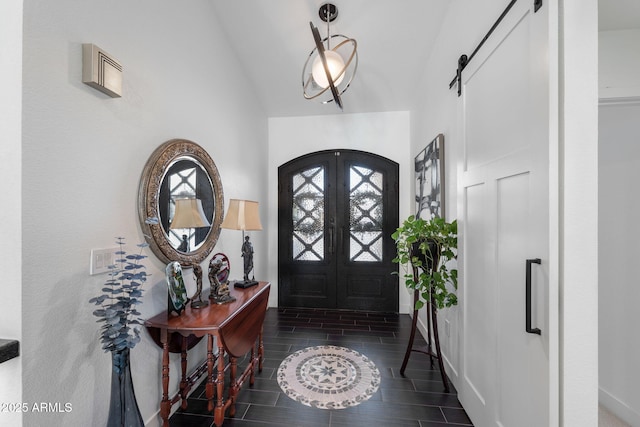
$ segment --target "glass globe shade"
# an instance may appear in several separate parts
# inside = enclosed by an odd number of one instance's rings
[[[344,62],[341,56],[336,52],[329,50],[325,50],[325,57],[327,61],[327,64],[335,86],[339,85],[343,79],[345,74],[344,72],[336,81],[335,77],[344,69]],[[322,88],[326,88],[330,86],[319,54],[315,59],[312,66],[312,75],[315,82]]]

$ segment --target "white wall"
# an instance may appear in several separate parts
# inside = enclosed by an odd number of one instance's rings
[[[599,95],[601,99],[632,98],[640,98],[640,48],[640,29],[626,29],[628,30],[602,31],[599,34]]]
[[[24,401],[72,403],[71,413],[29,414],[23,419],[26,426],[54,425],[87,426],[104,424],[108,413],[111,357],[101,351],[97,328],[88,299],[97,294],[106,276],[88,276],[90,249],[113,246],[114,236],[125,236],[131,252],[142,239],[136,208],[139,179],[146,160],[156,147],[167,140],[178,137],[194,140],[206,149],[219,167],[226,201],[232,197],[253,199],[265,203],[267,128],[266,116],[256,104],[239,64],[218,24],[210,0],[173,1],[165,0],[114,1],[107,4],[85,0],[24,1],[23,182],[23,365]],[[142,415],[148,425],[157,425],[160,397],[160,350],[143,332],[144,339],[132,352],[133,379]],[[112,99],[81,82],[81,43],[95,43],[120,60],[124,68],[123,98]],[[149,251],[148,270],[151,274],[140,310],[145,318],[167,309],[163,265]],[[224,230],[215,249],[228,254],[233,265],[240,265],[240,234]],[[266,258],[266,244],[256,239],[256,269],[262,269]],[[177,389],[178,357],[172,354],[171,392]],[[187,276],[189,294],[194,292],[195,283]]]
[[[0,145],[0,181],[3,187],[3,198],[6,207],[0,210],[0,232],[5,242],[0,249],[0,268],[3,272],[3,279],[1,287],[4,303],[0,312],[0,338],[22,341],[22,328],[21,309],[22,293],[21,276],[22,272],[21,229],[22,206],[21,199],[22,172],[21,163],[21,118],[22,98],[21,94],[22,72],[22,0],[11,0],[0,2],[0,94],[0,130],[2,134],[2,141]],[[0,364],[0,403],[22,403],[22,357]],[[22,426],[22,415],[18,412],[8,412],[0,411],[0,425]]]
[[[633,426],[640,425],[640,394],[638,387],[640,376],[638,365],[640,358],[640,342],[638,338],[637,302],[640,298],[640,289],[637,285],[637,261],[640,257],[640,247],[636,239],[640,234],[640,223],[637,216],[640,211],[640,200],[637,196],[637,184],[640,180],[640,169],[637,162],[640,157],[640,103],[628,105],[613,105],[601,106],[599,110],[599,213],[599,331],[599,397],[602,404]]]
[[[410,116],[408,112],[345,114],[321,116],[269,118],[268,195],[268,224],[265,228],[268,232],[269,249],[268,278],[274,284],[270,298],[270,306],[277,306],[277,241],[278,167],[288,161],[309,153],[331,149],[349,149],[366,151],[391,159],[399,164],[400,203],[399,212],[401,220],[409,215],[414,209],[411,186],[413,175],[413,167],[409,156]],[[408,313],[411,304],[407,290],[404,286],[400,286],[399,293],[400,312]],[[346,92],[345,102],[349,101]],[[335,108],[332,104],[326,108]]]
[[[598,203],[598,31],[597,0],[563,0],[560,15],[560,84],[559,136],[560,156],[559,168],[560,226],[559,232],[560,280],[560,422],[568,426],[597,426],[598,345],[597,341],[598,331],[598,212],[595,208]]]
[[[633,184],[640,176],[635,160],[640,152],[636,144],[640,138],[640,71],[640,28],[615,31],[600,31],[599,36],[599,94],[601,103],[599,121],[599,310],[599,400],[601,404],[632,425],[640,425],[640,395],[637,391],[637,384],[640,379],[640,371],[637,367],[637,361],[640,357],[640,347],[635,340],[629,338],[635,334],[635,307],[633,303],[639,295],[633,283],[635,275],[633,264],[639,252],[631,238],[640,232],[634,214],[639,206],[635,198],[629,196],[634,192]]]

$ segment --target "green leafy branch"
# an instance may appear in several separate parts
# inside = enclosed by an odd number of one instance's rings
[[[392,235],[397,247],[397,257],[392,261],[403,266],[404,270],[403,278],[407,287],[419,291],[420,298],[416,302],[416,309],[422,308],[426,302],[430,301],[432,296],[437,309],[454,306],[457,304],[457,284],[458,272],[456,268],[449,268],[450,262],[457,259],[457,220],[450,223],[438,217],[427,220],[411,215],[403,223]],[[419,273],[415,275],[407,268],[409,264]]]
[[[98,318],[97,322],[103,323],[100,329],[101,341],[103,350],[120,353],[127,348],[132,349],[140,340],[140,330],[144,320],[139,317],[141,313],[137,310],[137,305],[141,303],[142,287],[147,278],[145,267],[140,261],[148,257],[142,254],[142,249],[149,245],[145,243],[137,244],[141,248],[139,254],[127,254],[124,249],[124,238],[118,236],[115,241],[119,248],[116,253],[117,257],[115,264],[110,266],[109,278],[102,289],[102,294],[89,300],[89,302],[99,306],[92,314]]]

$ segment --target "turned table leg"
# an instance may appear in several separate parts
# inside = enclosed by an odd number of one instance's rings
[[[187,337],[183,336],[182,340],[181,355],[181,362],[182,378],[180,384],[180,394],[182,401],[181,408],[186,410],[187,406],[187,392],[185,391],[187,387]]]
[[[253,386],[255,382],[255,371],[256,365],[259,365],[258,361],[259,357],[256,357],[255,344],[253,345],[251,349],[250,354],[250,385]]]
[[[239,389],[236,379],[237,369],[237,359],[229,354],[230,364],[230,382],[229,399],[231,402],[229,414],[230,418],[231,417],[235,416],[235,402]]]
[[[214,422],[217,427],[222,426],[224,419],[224,413],[225,409],[224,404],[224,377],[225,359],[224,361],[225,350],[223,345],[220,339],[218,339],[218,368],[216,384],[216,388],[217,396],[216,403],[214,411]]]
[[[258,349],[259,369],[259,373],[261,373],[263,369],[264,350],[263,337],[263,327],[262,325],[258,338],[259,342]]]
[[[168,334],[166,329],[161,330],[161,341],[163,349],[162,366],[162,389],[163,393],[160,407],[160,411],[163,422],[163,427],[169,427],[169,421],[168,423],[171,407],[171,403],[168,396],[169,376],[169,351]]]
[[[214,406],[213,402],[214,394],[213,369],[213,335],[207,335],[207,374],[205,390],[206,390],[206,396],[208,403],[208,410],[213,412]]]

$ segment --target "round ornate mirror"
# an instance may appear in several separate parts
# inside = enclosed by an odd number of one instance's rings
[[[224,212],[224,201],[222,185],[216,165],[206,151],[196,143],[182,139],[173,139],[163,144],[154,151],[147,162],[143,171],[138,194],[138,211],[143,233],[153,252],[163,262],[179,261],[183,265],[199,263],[210,254],[218,239]],[[149,218],[157,218],[157,221],[148,221]]]

